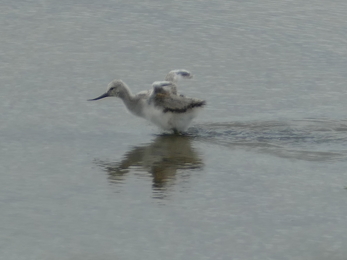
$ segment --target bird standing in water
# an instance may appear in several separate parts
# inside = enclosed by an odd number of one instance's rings
[[[184,70],[173,70],[168,73],[165,78],[165,81],[158,81],[153,83],[153,90],[142,91],[135,95],[132,94],[128,86],[122,80],[114,80],[109,83],[107,92],[97,98],[88,100],[91,101],[98,100],[107,97],[118,97],[123,100],[123,102],[128,110],[135,115],[146,119],[158,126],[164,130],[170,130],[175,133],[179,133],[185,131],[191,122],[197,115],[197,114],[206,103],[204,100],[193,98],[189,98],[182,95],[178,95],[176,82],[181,78],[192,78],[191,72]]]

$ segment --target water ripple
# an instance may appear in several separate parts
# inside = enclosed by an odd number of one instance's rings
[[[221,123],[202,124],[190,129],[188,134],[195,137],[199,140],[233,148],[241,147],[275,155],[279,157],[313,161],[330,161],[343,160],[347,158],[347,152],[346,148],[347,142],[347,120],[313,119],[306,119],[304,120],[280,121],[261,121],[243,122]]]

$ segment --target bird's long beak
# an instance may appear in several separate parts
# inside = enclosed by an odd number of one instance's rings
[[[102,94],[102,95],[98,97],[93,99],[89,99],[88,101],[93,101],[101,99],[109,96],[108,93],[106,93]]]

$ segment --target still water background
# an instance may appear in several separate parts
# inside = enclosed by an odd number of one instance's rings
[[[0,5],[0,69],[0,144],[0,259],[263,259],[347,259],[347,121],[346,117],[347,53],[347,4],[343,1],[154,1],[11,1],[3,0]],[[152,81],[161,80],[170,69],[188,68],[194,75],[194,79],[180,82],[181,93],[207,100],[208,106],[195,121],[186,136],[162,135],[157,128],[127,113],[119,100],[111,98],[96,102],[85,101],[103,94],[109,81],[115,78],[124,80],[134,92],[151,88]]]

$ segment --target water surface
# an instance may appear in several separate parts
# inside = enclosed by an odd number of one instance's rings
[[[10,259],[287,259],[345,259],[347,254],[347,204],[347,156],[346,85],[347,49],[346,4],[342,1],[291,2],[257,1],[148,1],[54,2],[43,0],[38,2],[18,1],[3,1],[0,5],[1,40],[0,151],[0,259]],[[111,98],[96,102],[85,101],[104,93],[108,83],[115,78],[124,80],[134,92],[150,88],[153,81],[162,80],[168,71],[181,68],[190,70],[195,78],[180,83],[180,89],[185,95],[208,100],[208,105],[185,135],[175,136],[164,134],[148,123],[127,113],[119,100]]]

